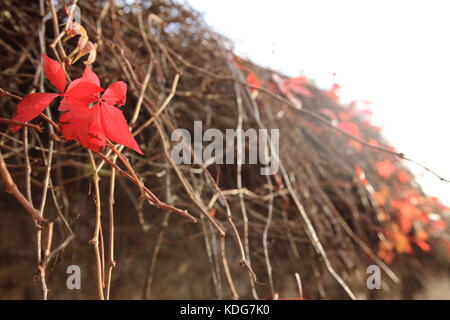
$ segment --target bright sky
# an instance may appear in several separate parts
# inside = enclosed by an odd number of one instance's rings
[[[297,76],[302,72],[309,78],[316,80],[320,87],[328,88],[333,80],[332,73],[337,72],[337,80],[342,88],[340,94],[342,100],[364,99],[372,102],[373,118],[374,123],[383,127],[384,134],[399,151],[431,168],[447,178],[450,178],[450,151],[448,147],[450,110],[449,88],[450,84],[450,1],[412,1],[313,0],[230,0],[222,1],[200,0],[187,0],[193,7],[203,13],[207,23],[235,43],[236,53],[261,65],[270,67],[291,76]],[[450,206],[450,184],[441,181],[411,164],[411,169],[416,173],[426,192],[432,195],[440,197],[443,202]]]

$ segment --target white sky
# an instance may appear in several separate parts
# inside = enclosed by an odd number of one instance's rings
[[[340,94],[342,101],[361,99],[372,101],[373,123],[382,126],[385,137],[400,151],[433,169],[445,177],[450,178],[450,151],[448,146],[450,110],[450,1],[415,1],[319,0],[221,0],[187,0],[193,7],[203,13],[208,24],[235,42],[236,53],[261,65],[270,67],[291,76],[297,76],[303,71],[308,78],[315,79],[319,86],[328,88],[333,80],[332,73],[337,72],[337,80],[342,88]],[[450,206],[450,186],[411,164],[426,192],[432,195],[440,197],[443,202]]]

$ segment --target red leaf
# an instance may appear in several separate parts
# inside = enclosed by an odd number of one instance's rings
[[[384,188],[374,193],[374,195],[373,195],[375,199],[379,205],[384,206],[389,195],[389,192],[387,188]]]
[[[357,151],[361,151],[362,149],[362,145],[358,142],[354,140],[350,140],[349,142],[348,140],[348,146],[349,146],[355,150]]]
[[[61,115],[59,124],[63,135],[65,139],[70,140],[76,140],[80,142],[84,147],[90,147],[90,136],[88,133],[88,129],[92,121],[92,112],[90,108],[84,107],[73,106],[69,111],[65,112]]]
[[[372,138],[368,141],[369,144],[373,146],[378,147],[379,145],[378,141]]]
[[[340,88],[339,84],[335,83],[334,83],[330,89],[326,91],[326,94],[332,99],[336,101],[340,100],[339,99],[338,92]]]
[[[409,182],[409,178],[408,174],[404,169],[403,171],[402,169],[397,172],[397,178],[399,182],[405,184]]]
[[[307,83],[308,79],[303,76],[299,76],[301,77],[293,78],[285,80],[285,86],[289,88],[291,90],[301,95],[312,97],[313,97],[313,95],[305,86]]]
[[[136,141],[129,130],[127,122],[121,110],[106,103],[102,103],[101,108],[101,122],[105,133],[108,138],[114,142],[118,143],[130,148],[143,155],[143,153]]]
[[[125,82],[121,81],[114,82],[105,91],[102,97],[98,94],[103,90],[100,86],[100,82],[96,74],[88,67],[86,67],[82,77],[72,82],[69,86],[60,105],[59,111],[66,111],[61,118],[63,129],[63,135],[69,140],[78,140],[84,146],[94,151],[98,151],[106,145],[106,138],[130,148],[143,155],[143,153],[130,131],[126,120],[121,110],[113,105],[121,106],[125,103],[127,86]],[[90,109],[87,105],[97,102]]]
[[[395,172],[396,168],[392,163],[391,161],[387,160],[379,162],[376,163],[376,169],[378,173],[381,177],[388,178]]]
[[[391,207],[397,210],[398,210],[399,214],[400,228],[403,233],[407,234],[411,229],[413,225],[412,221],[418,216],[420,215],[420,212],[415,206],[408,202],[400,200],[395,200],[391,202]]]
[[[120,106],[124,105],[126,101],[126,97],[127,85],[125,82],[121,81],[117,81],[117,82],[112,83],[105,91],[102,97],[102,98],[107,104]]]
[[[340,120],[343,121],[347,121],[355,117],[354,113],[352,112],[340,112],[338,115]]]
[[[261,86],[261,84],[259,80],[254,72],[250,72],[247,77],[247,81],[249,85],[253,86],[255,88],[251,88],[252,90],[252,91],[260,88]]]
[[[66,111],[70,109],[70,107],[75,105],[79,107],[86,106],[94,102],[98,101],[99,97],[99,93],[103,91],[101,87],[94,83],[83,78],[78,78],[72,82],[69,86],[59,107],[59,111]]]
[[[423,251],[430,251],[431,247],[428,243],[422,240],[416,240],[416,245],[420,247]]]
[[[360,130],[358,126],[352,122],[348,121],[342,121],[338,123],[338,128],[351,135],[355,137],[359,138],[361,137]]]
[[[91,108],[85,107],[87,106],[80,107],[76,105],[72,106],[69,111],[63,113],[60,119],[60,126],[64,137],[68,140],[76,140],[80,142],[82,146],[83,146],[97,152],[106,146],[106,138],[101,121],[101,106],[97,103]]]
[[[44,66],[44,71],[47,77],[52,84],[62,93],[64,92],[66,84],[66,76],[64,70],[59,62],[56,61],[50,58],[46,55],[44,53],[43,57],[44,61],[43,68]]]
[[[395,243],[395,247],[398,253],[403,253],[412,254],[413,251],[409,240],[407,237],[407,236],[400,232],[395,232],[394,235]]]
[[[22,99],[17,106],[16,112],[13,120],[22,122],[26,122],[31,120],[38,116],[59,94],[55,93],[32,93],[34,94],[29,94],[22,98]],[[18,131],[22,127],[19,125],[11,125],[11,131],[14,132]]]
[[[91,70],[89,66],[86,66],[86,67],[83,73],[82,78],[87,81],[90,81],[94,83],[98,86],[100,87],[100,82],[97,75]]]
[[[89,128],[90,141],[88,147],[94,150],[98,150],[103,148],[106,144],[106,135],[105,128],[102,122],[102,115],[104,106],[100,104],[95,104],[91,109],[93,114],[93,118],[91,124]]]

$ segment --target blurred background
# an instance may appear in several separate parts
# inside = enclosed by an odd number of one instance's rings
[[[373,116],[373,123],[382,127],[384,135],[397,150],[436,171],[442,176],[450,178],[450,149],[448,148],[450,105],[448,95],[450,79],[450,49],[449,40],[450,20],[448,16],[449,1],[367,1],[345,0],[340,1],[322,0],[280,0],[275,3],[267,0],[227,1],[187,0],[188,4],[203,13],[206,21],[212,28],[230,38],[234,43],[237,54],[263,66],[269,67],[293,77],[303,74],[322,88],[329,88],[335,81],[341,86],[340,97],[344,103],[356,100],[369,101]],[[445,205],[450,206],[450,185],[410,163],[410,167],[428,194],[439,197]]]

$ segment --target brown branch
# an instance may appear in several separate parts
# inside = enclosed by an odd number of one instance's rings
[[[46,218],[41,217],[39,211],[31,205],[31,204],[27,199],[20,191],[17,186],[14,182],[8,170],[5,162],[1,152],[0,153],[0,174],[6,186],[6,192],[12,194],[16,199],[23,207],[27,212],[35,221],[43,223],[47,222]]]
[[[183,210],[170,205],[159,200],[147,187],[143,186],[141,182],[134,177],[123,170],[121,168],[105,155],[98,151],[97,155],[101,157],[108,164],[116,169],[118,173],[125,177],[139,187],[141,184],[144,192],[145,199],[149,201],[157,207],[163,209],[172,211],[183,216],[187,218],[193,222],[197,222],[197,218],[194,217],[187,212],[187,210]]]
[[[116,170],[113,166],[111,169],[111,174],[110,183],[108,204],[109,222],[109,248],[108,255],[109,259],[108,264],[108,271],[106,279],[106,283],[105,296],[106,300],[110,300],[111,281],[113,268],[116,266],[116,262],[114,258],[114,231],[115,233],[114,226],[114,205],[115,201],[114,198],[115,188],[116,174]]]
[[[99,244],[99,240],[101,224],[101,206],[100,191],[99,182],[100,178],[96,172],[96,164],[92,152],[88,149],[89,156],[92,166],[94,174],[93,175],[93,180],[95,192],[96,215],[94,233],[90,243],[93,247],[96,259],[97,285],[98,298],[101,300],[104,300],[103,284],[103,272],[100,251]]]
[[[42,126],[28,123],[26,123],[10,119],[0,118],[0,123],[5,123],[9,124],[18,125],[26,127],[31,128],[41,133],[43,130]]]

